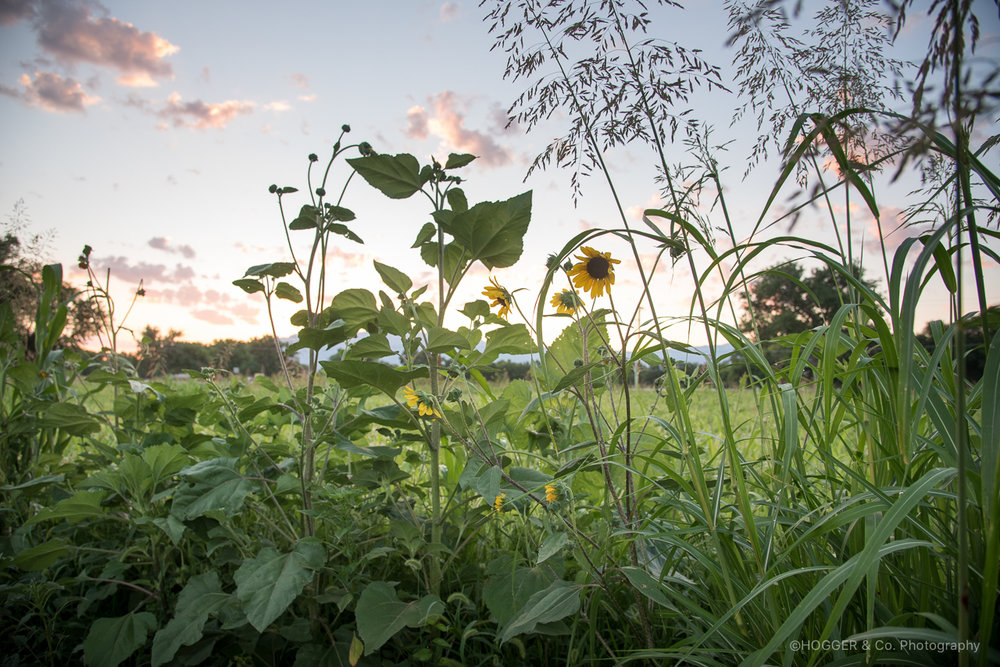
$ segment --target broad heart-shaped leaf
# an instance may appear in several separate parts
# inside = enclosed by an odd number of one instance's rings
[[[251,267],[245,272],[245,276],[255,276],[257,277],[270,276],[274,278],[279,278],[292,273],[295,269],[295,264],[290,262],[272,262],[272,263],[257,265]]]
[[[487,364],[492,362],[501,354],[517,355],[530,353],[535,350],[535,346],[527,329],[523,323],[501,327],[486,333],[486,345],[482,357],[475,362],[479,364]]]
[[[511,621],[505,625],[500,633],[501,644],[520,634],[533,632],[538,625],[560,620],[578,611],[580,606],[580,589],[566,581],[556,580],[547,588],[532,595]]]
[[[437,231],[437,229],[434,223],[428,222],[423,225],[416,238],[411,248],[416,248],[433,239]]]
[[[200,462],[180,471],[179,475],[183,478],[174,493],[171,514],[182,520],[192,519],[212,510],[223,510],[228,517],[241,512],[245,497],[255,489],[255,483],[247,479],[236,469],[236,458],[218,458]]]
[[[364,289],[352,288],[343,291],[334,296],[330,305],[323,314],[332,319],[341,319],[345,322],[344,329],[347,335],[352,336],[361,328],[365,328],[371,331],[378,316],[375,299],[372,293]]]
[[[445,164],[444,169],[453,169],[465,166],[475,160],[477,156],[470,154],[462,154],[450,153]]]
[[[365,645],[364,655],[369,655],[377,650],[403,627],[421,627],[434,620],[445,610],[445,604],[435,595],[429,594],[416,601],[405,603],[399,600],[395,592],[395,582],[375,581],[369,584],[361,594],[356,607],[355,615],[359,634]]]
[[[64,519],[71,522],[76,522],[84,519],[100,517],[105,515],[105,511],[101,504],[107,494],[103,491],[79,490],[72,496],[59,501],[52,506],[43,508],[26,522],[24,526],[29,526],[42,521],[49,520]]]
[[[328,361],[320,362],[329,377],[335,380],[345,389],[365,385],[375,387],[390,396],[394,396],[401,387],[416,378],[427,377],[427,368],[419,368],[407,371],[399,370],[378,362],[358,361],[351,361]]]
[[[69,550],[66,542],[60,539],[54,539],[20,551],[9,564],[26,571],[40,571],[45,569],[67,554]]]
[[[271,547],[264,547],[255,558],[245,560],[233,575],[237,586],[236,595],[243,605],[248,620],[259,632],[263,632],[276,619],[282,614],[314,576],[314,572],[324,566],[326,555],[322,544],[317,538],[306,538],[298,542],[291,553],[283,554]]]
[[[162,629],[157,632],[153,640],[151,661],[152,667],[157,667],[172,661],[177,651],[181,646],[193,644],[202,638],[204,626],[210,615],[220,610],[231,601],[232,596],[222,591],[218,574],[213,571],[191,577],[179,595],[173,617]]]
[[[93,622],[83,644],[85,665],[97,667],[115,667],[130,656],[137,649],[145,644],[147,635],[157,627],[156,617],[150,612],[139,612],[115,618],[100,618]]]
[[[265,289],[263,284],[259,280],[250,278],[244,278],[232,281],[232,284],[240,288],[246,293],[251,294],[258,292],[263,292]]]
[[[325,204],[327,221],[333,221],[348,222],[353,221],[356,217],[354,212],[347,208],[329,204]]]
[[[505,201],[497,202],[481,202],[463,212],[457,212],[452,216],[434,216],[445,231],[451,234],[459,245],[466,249],[470,256],[483,262],[489,269],[512,266],[521,256],[523,249],[523,239],[528,227],[531,215],[532,193],[528,191]]]
[[[302,205],[299,215],[289,224],[289,230],[303,230],[317,227],[321,219],[317,208],[311,205]]]
[[[561,532],[550,535],[544,540],[539,549],[536,564],[539,565],[558,553],[569,541],[567,534]]]
[[[530,568],[517,565],[514,556],[506,554],[493,559],[487,566],[487,580],[483,587],[483,598],[488,608],[501,627],[507,625],[525,605],[530,598],[537,593],[544,590],[556,579],[549,567]]]
[[[409,290],[413,285],[412,281],[407,275],[391,266],[374,261],[374,266],[385,284],[399,294],[403,294]]]
[[[465,337],[458,333],[439,327],[434,327],[429,329],[428,333],[427,350],[430,352],[448,352],[455,349],[463,350],[469,348],[469,342]]]
[[[346,350],[345,359],[381,358],[398,354],[390,346],[387,337],[382,334],[376,334],[357,340]]]
[[[399,199],[404,199],[409,197],[419,190],[425,181],[421,175],[419,162],[410,154],[400,154],[393,156],[380,154],[371,156],[348,159],[347,161],[368,183],[390,198]]]
[[[75,403],[58,402],[56,403],[39,403],[43,408],[36,423],[39,428],[57,428],[71,435],[84,435],[101,429],[99,423],[88,412],[85,408]]]
[[[299,303],[303,301],[303,297],[301,293],[297,288],[286,282],[279,282],[276,286],[275,291],[275,295],[279,298],[291,301],[295,303]]]

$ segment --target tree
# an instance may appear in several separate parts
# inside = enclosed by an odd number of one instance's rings
[[[23,201],[19,200],[3,224],[0,234],[0,300],[10,305],[16,332],[31,351],[39,294],[39,284],[47,246],[52,233],[31,233],[28,229],[29,220]],[[98,303],[82,296],[76,288],[67,283],[63,283],[60,301],[67,302],[67,325],[60,341],[61,346],[79,346],[88,338],[96,333],[103,314]]]
[[[772,364],[779,364],[789,357],[783,345],[773,342],[782,337],[804,332],[829,323],[839,308],[844,304],[855,302],[851,288],[844,276],[825,264],[814,269],[806,276],[804,267],[795,262],[776,264],[762,272],[741,295],[744,311],[740,324],[741,331],[748,333],[751,338],[762,343],[765,355]],[[852,274],[870,289],[876,289],[875,281],[864,280],[864,269],[855,264]]]

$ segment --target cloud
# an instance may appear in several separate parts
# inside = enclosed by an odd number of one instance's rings
[[[187,259],[192,259],[196,256],[196,252],[191,246],[186,244],[178,246],[172,245],[169,239],[165,237],[153,237],[146,243],[152,248],[176,254],[180,254]]]
[[[34,0],[0,0],[0,26],[5,25],[13,25],[23,19],[29,18],[34,15]]]
[[[190,311],[190,314],[197,319],[204,321],[211,324],[220,325],[230,325],[234,324],[234,320],[218,311],[213,309],[199,309]]]
[[[305,95],[298,96],[299,101],[310,102],[314,101],[319,97],[315,94],[309,94]]]
[[[49,111],[62,112],[74,111],[81,112],[87,107],[100,101],[99,97],[87,95],[79,82],[70,78],[64,78],[55,73],[35,71],[33,80],[28,74],[22,74],[19,80],[23,90],[10,87],[0,84],[0,94],[19,99],[32,106],[36,106]]]
[[[34,22],[39,45],[60,60],[70,63],[85,62],[113,68],[130,75],[119,80],[122,85],[134,85],[136,81],[155,85],[155,78],[173,77],[172,66],[163,59],[179,51],[179,47],[152,32],[143,32],[131,24],[110,16],[93,17],[90,4],[71,0],[47,0],[35,3],[37,10]]]
[[[426,111],[422,106],[416,105],[407,110],[407,126],[404,131],[405,136],[412,139],[423,140],[429,136],[428,121],[428,116]]]
[[[511,163],[512,157],[508,150],[497,143],[492,137],[485,133],[465,128],[464,103],[453,91],[444,91],[429,101],[434,110],[434,116],[430,116],[424,108],[418,105],[410,108],[407,113],[407,127],[405,131],[408,137],[420,139],[433,135],[441,139],[445,149],[475,154],[479,159],[479,164],[496,167]]]
[[[446,2],[441,5],[439,12],[440,20],[443,22],[449,22],[455,20],[458,16],[460,8],[456,2]]]
[[[282,99],[278,101],[272,102],[264,105],[263,107],[265,110],[272,111],[278,113],[291,110],[292,106]]]
[[[142,279],[146,288],[159,283],[176,284],[188,281],[195,277],[195,272],[190,266],[176,264],[172,269],[163,264],[151,264],[143,261],[133,264],[124,256],[108,256],[110,257],[92,258],[92,264],[100,275],[109,268],[115,282],[120,282],[136,284]]]
[[[218,103],[207,103],[201,100],[182,102],[179,93],[172,93],[160,108],[156,108],[147,100],[131,95],[125,100],[125,104],[169,121],[159,124],[157,129],[166,129],[170,126],[177,127],[188,127],[198,129],[214,128],[219,129],[225,128],[236,116],[250,114],[256,105],[252,102],[231,100]]]
[[[299,73],[294,73],[290,75],[290,77],[297,87],[304,89],[309,89],[310,86],[308,78],[305,74]]]

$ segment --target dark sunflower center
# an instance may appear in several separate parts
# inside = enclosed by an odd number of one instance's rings
[[[611,265],[608,259],[607,259],[602,256],[597,256],[589,259],[586,265],[586,271],[591,278],[599,280],[604,279],[608,277]]]

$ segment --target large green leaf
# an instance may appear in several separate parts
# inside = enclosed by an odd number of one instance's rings
[[[505,554],[494,559],[487,566],[487,579],[483,587],[483,598],[488,608],[500,626],[505,626],[515,617],[533,595],[545,590],[556,579],[549,567],[530,568],[516,565],[513,555]]]
[[[44,407],[35,425],[40,428],[58,428],[71,435],[84,435],[100,430],[100,424],[95,418],[91,416],[85,408],[75,403],[63,402],[55,402],[53,403],[41,403]]]
[[[369,655],[377,650],[403,627],[421,627],[435,620],[445,610],[445,605],[436,595],[428,594],[416,601],[405,603],[398,599],[395,590],[395,582],[375,581],[369,584],[362,593],[358,601],[355,614],[357,622],[358,632],[365,645],[364,655]]]
[[[243,476],[236,467],[236,458],[218,458],[201,462],[179,472],[183,480],[178,486],[175,492],[171,509],[172,514],[182,520],[195,518],[213,510],[221,510],[228,516],[233,516],[241,511],[245,497],[254,490],[255,484]]]
[[[218,611],[231,601],[231,595],[222,591],[218,574],[212,571],[192,577],[179,594],[173,618],[153,638],[151,667],[157,667],[172,661],[178,649],[182,646],[193,644],[202,638],[205,623],[210,615]]]
[[[345,355],[345,359],[380,358],[396,355],[398,353],[391,348],[386,336],[382,334],[375,334],[361,339],[353,343],[347,350]]]
[[[525,324],[515,324],[496,329],[486,334],[486,344],[483,357],[478,363],[488,363],[494,360],[501,354],[517,355],[530,353],[536,349]]]
[[[259,632],[263,632],[277,618],[282,614],[312,579],[316,570],[325,564],[326,554],[321,542],[314,538],[305,538],[297,543],[291,553],[283,554],[271,547],[264,547],[255,558],[245,560],[233,575],[237,586],[236,595],[243,604],[247,619]]]
[[[130,656],[140,647],[145,644],[148,634],[157,627],[156,617],[151,612],[138,612],[115,618],[100,618],[93,622],[83,644],[85,664],[97,667],[115,667]]]
[[[523,239],[528,227],[531,215],[532,193],[528,191],[505,201],[479,203],[465,211],[457,212],[449,216],[434,216],[443,229],[451,234],[457,243],[467,250],[472,258],[480,260],[489,268],[512,266],[521,256],[523,249]]]
[[[324,312],[331,320],[342,319],[345,323],[344,327],[346,335],[353,336],[361,327],[371,331],[378,316],[378,311],[373,294],[367,290],[358,288],[352,288],[341,292],[333,298],[330,307]]]
[[[67,554],[69,550],[66,542],[60,539],[54,539],[18,552],[10,564],[25,571],[40,571],[45,569]]]
[[[580,588],[565,581],[557,580],[550,584],[547,588],[532,595],[509,623],[504,626],[500,633],[500,642],[504,643],[519,634],[534,632],[539,624],[549,623],[560,620],[578,611],[580,606]]]
[[[401,271],[391,266],[374,261],[374,267],[381,277],[384,283],[396,292],[400,294],[406,293],[413,285],[412,280],[405,274]]]
[[[342,387],[347,388],[359,386],[372,386],[393,397],[399,389],[414,379],[427,376],[427,368],[419,368],[406,371],[396,369],[382,363],[365,361],[330,361],[320,362],[329,377],[336,380]]]
[[[26,527],[42,521],[63,519],[74,522],[84,519],[100,517],[105,515],[105,511],[101,504],[107,494],[103,492],[96,492],[88,490],[81,490],[49,507],[44,507],[34,516],[25,523]]]
[[[255,265],[247,269],[245,276],[253,276],[260,277],[269,276],[275,278],[279,278],[292,273],[295,269],[295,264],[290,262],[273,262],[268,264]]]
[[[354,158],[346,161],[371,185],[390,198],[403,199],[410,197],[420,189],[424,182],[421,172],[419,163],[412,155],[406,154],[390,155],[381,154],[365,157]]]

